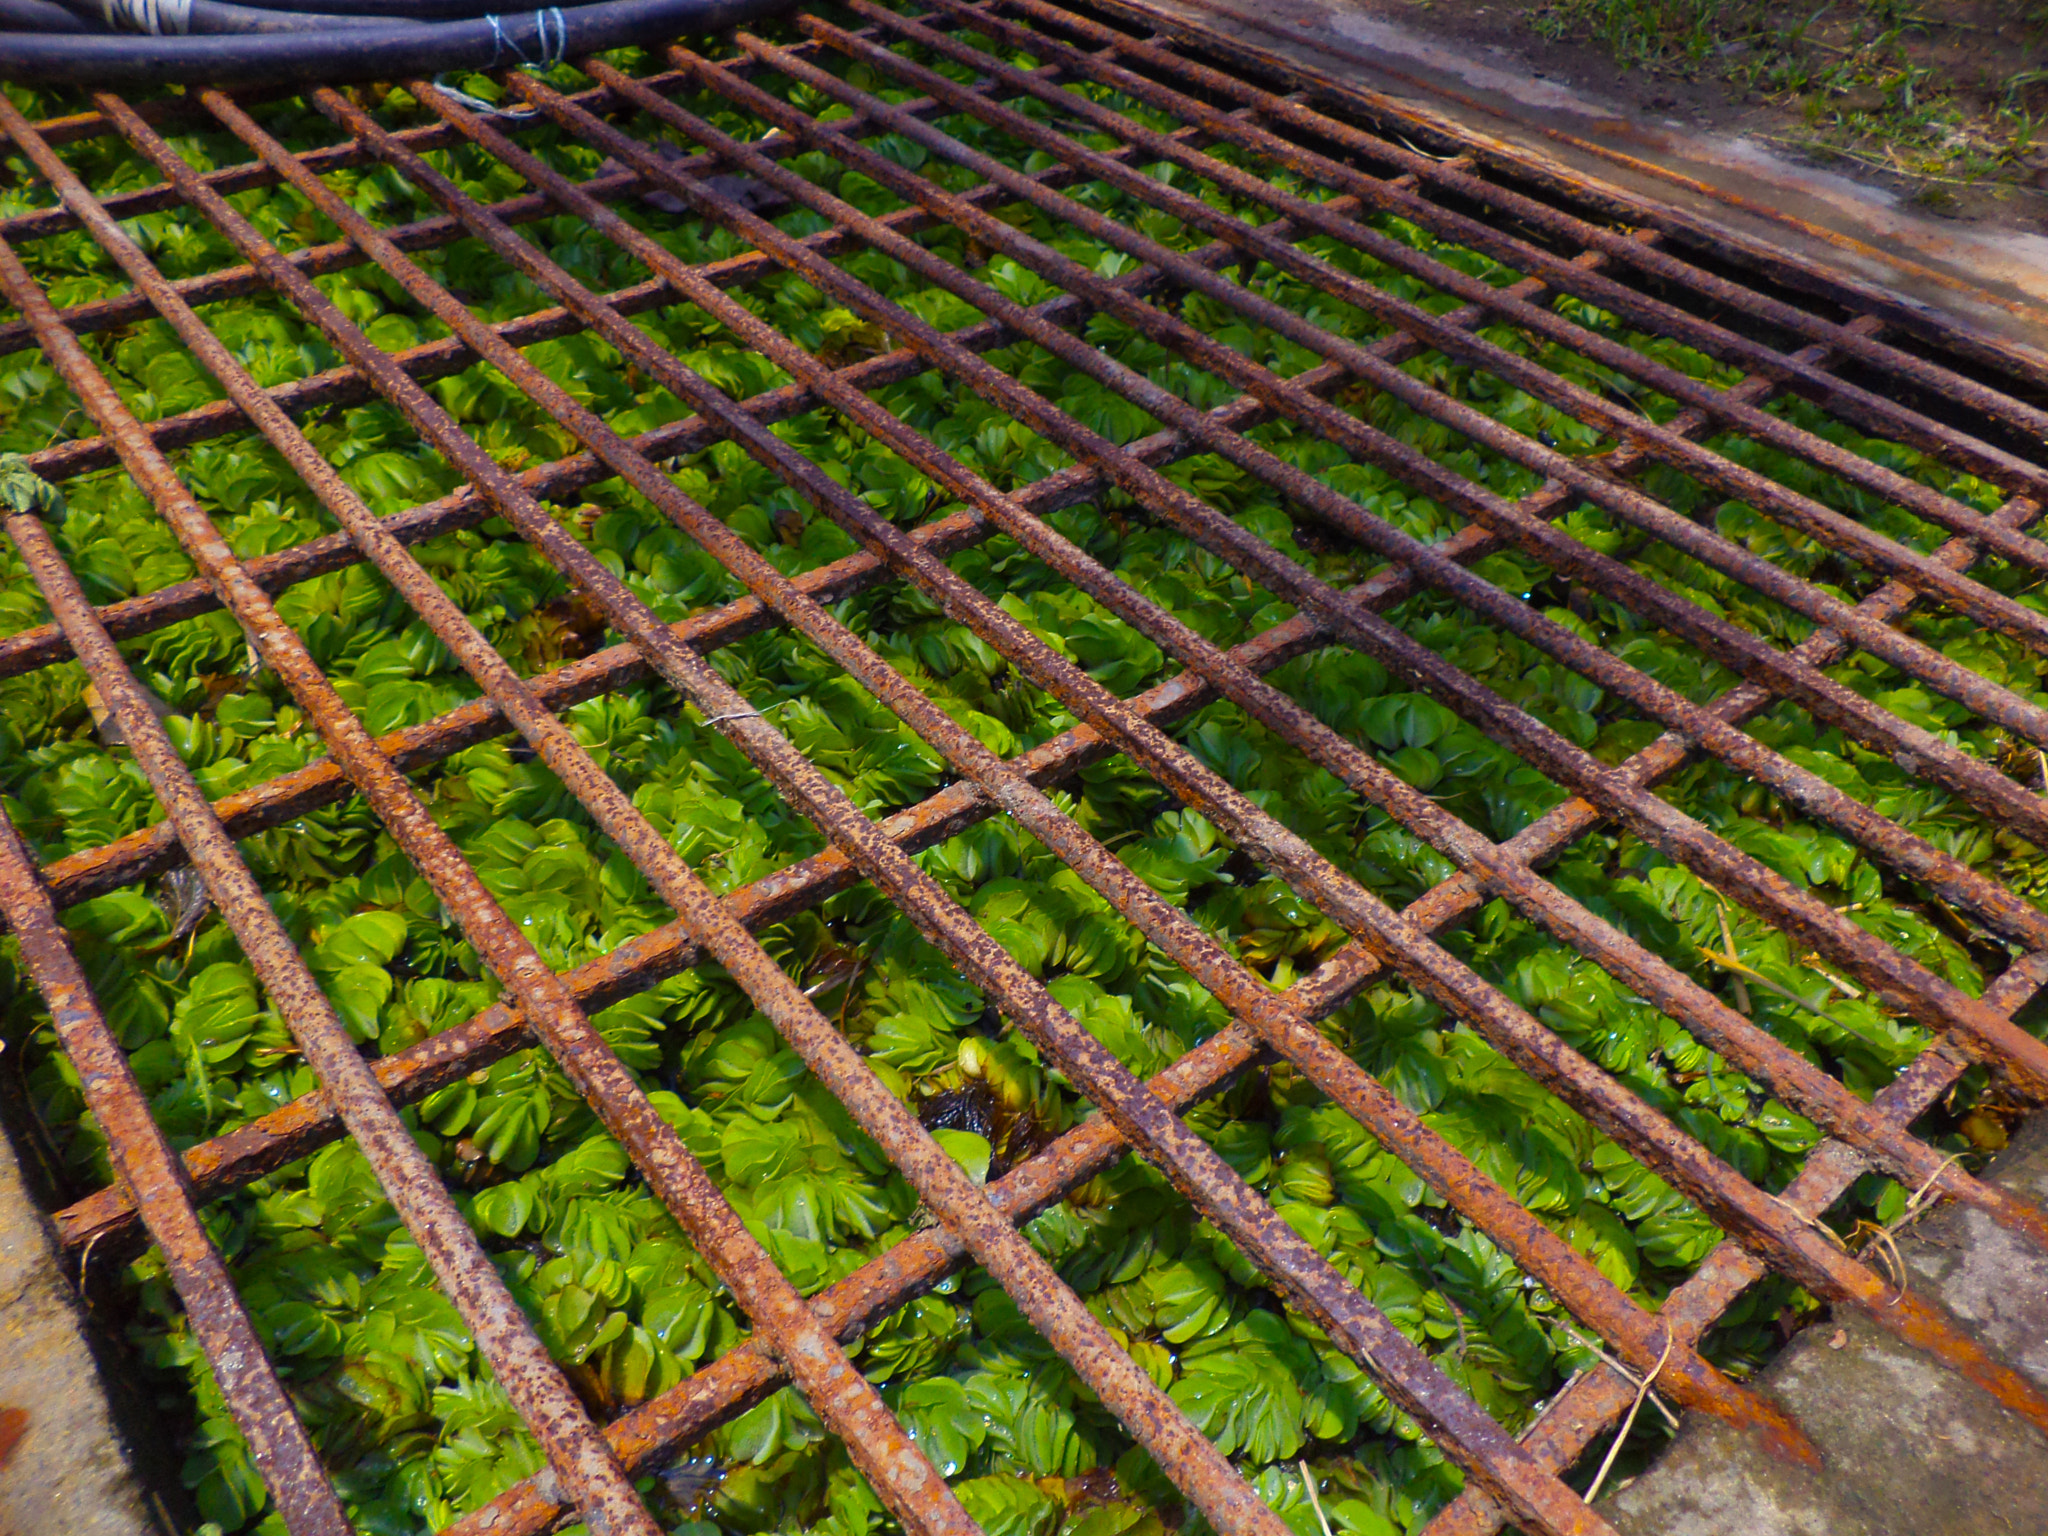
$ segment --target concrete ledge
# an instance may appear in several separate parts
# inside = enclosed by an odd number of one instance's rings
[[[59,1267],[53,1235],[26,1188],[11,1144],[0,1134],[0,1410],[17,1410],[25,1419],[6,1413],[4,1426],[19,1433],[0,1453],[0,1536],[159,1536],[116,1426],[83,1324],[75,1291]]]
[[[1855,1314],[1806,1329],[1758,1379],[1809,1432],[1826,1461],[1820,1474],[1780,1464],[1724,1425],[1689,1415],[1675,1443],[1650,1471],[1602,1503],[1602,1510],[1624,1536],[2040,1536],[2048,1532],[2048,1439],[1975,1386]],[[1916,1292],[1941,1299],[1969,1332],[2033,1379],[2048,1387],[2048,1256],[1978,1214],[1950,1206],[1916,1223],[1899,1243]],[[2048,1205],[2048,1115],[2029,1122],[1990,1169],[1991,1180]]]

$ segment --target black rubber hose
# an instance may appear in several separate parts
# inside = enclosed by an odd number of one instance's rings
[[[435,21],[472,18],[503,11],[505,0],[238,0],[244,8],[274,11],[289,11],[334,16],[341,15],[415,21]],[[597,0],[568,0],[564,10],[601,2]]]
[[[177,47],[185,34],[235,34],[255,32],[299,32],[421,24],[415,18],[334,13],[316,13],[295,9],[253,7],[220,0],[191,0],[183,32],[163,39],[169,46]],[[103,9],[97,0],[58,0],[89,24],[102,22]],[[103,24],[94,31],[105,31]]]
[[[43,33],[75,34],[92,30],[88,24],[63,6],[48,0],[0,0],[0,32],[16,30]]]
[[[786,8],[792,0],[601,0],[597,3],[425,24],[387,20],[379,26],[334,25],[317,31],[272,31],[201,35],[72,34],[0,32],[0,77],[26,85],[68,85],[129,88],[172,84],[263,85],[397,78],[549,61],[740,25]]]

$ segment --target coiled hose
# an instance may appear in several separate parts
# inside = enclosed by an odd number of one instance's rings
[[[131,88],[166,84],[231,86],[394,78],[526,64],[550,68],[567,57],[720,30],[784,9],[791,0],[579,0],[535,10],[498,14],[483,0],[0,0],[0,78],[24,84]]]

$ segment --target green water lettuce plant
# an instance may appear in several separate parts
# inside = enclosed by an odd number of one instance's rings
[[[360,1529],[411,1533],[475,1510],[542,1462],[357,1150],[338,1144],[210,1204],[205,1219]],[[1344,1536],[1415,1530],[1460,1481],[1415,1425],[1148,1165],[1127,1159],[1034,1219],[1027,1233],[1117,1338],[1302,1536],[1320,1530],[1301,1470]],[[405,1114],[538,1332],[600,1419],[647,1401],[746,1338],[747,1320],[554,1063],[525,1050],[436,1091]],[[1463,1388],[1513,1430],[1595,1354],[1550,1297],[1291,1067],[1250,1070],[1188,1116],[1225,1158]],[[815,1294],[928,1222],[914,1191],[718,967],[704,965],[599,1011],[594,1022],[796,1286]],[[852,1353],[991,1536],[1154,1536],[1191,1519],[1170,1484],[985,1275],[941,1283],[853,1341]],[[1324,1021],[1327,1035],[1636,1299],[1655,1307],[1720,1238],[1704,1214],[1425,997],[1384,980]],[[888,901],[858,885],[762,931],[762,941],[976,1180],[1000,1179],[1091,1108]],[[180,890],[152,882],[77,904],[65,922],[162,1126],[183,1147],[239,1126],[317,1086],[222,925]],[[240,845],[362,1051],[392,1056],[490,1006],[497,987],[436,897],[358,800],[313,809]],[[1690,873],[1623,833],[1597,827],[1548,866],[1558,886],[1866,1095],[1891,1080],[1927,1037]],[[1226,1011],[1035,840],[995,817],[920,854],[921,865],[1133,1072],[1153,1073],[1230,1022]],[[1601,970],[1494,900],[1444,935],[1455,954],[1748,1178],[1781,1188],[1819,1132]],[[475,744],[415,775],[433,813],[551,966],[577,967],[670,920],[646,882],[530,751],[509,737]],[[569,728],[713,888],[728,892],[819,851],[823,841],[724,738],[663,686],[642,683],[565,710]],[[1290,986],[1346,943],[1343,931],[1126,761],[1106,760],[1054,789],[1061,807],[1276,988]],[[1415,788],[1493,839],[1513,837],[1564,798],[1539,772],[1367,657],[1328,647],[1287,662],[1273,681]],[[785,1389],[719,1428],[645,1489],[674,1530],[866,1536],[892,1523],[808,1406]],[[1974,993],[2008,958],[1990,936],[1712,760],[1692,761],[1660,793],[1912,958]],[[0,795],[45,860],[103,845],[158,819],[147,783],[69,663],[0,681]],[[215,612],[132,639],[124,649],[209,795],[249,788],[317,759],[321,742],[231,618]],[[943,760],[810,646],[770,628],[716,651],[712,663],[870,815],[912,806],[950,780]],[[1390,903],[1408,904],[1455,871],[1452,862],[1228,704],[1174,726],[1189,750]],[[385,582],[356,565],[290,586],[277,605],[373,731],[429,721],[478,691]],[[912,587],[889,581],[838,602],[834,612],[990,749],[1014,755],[1068,730],[1072,717]],[[122,1324],[173,1429],[193,1519],[227,1533],[279,1526],[154,1254],[124,1273]],[[490,519],[417,544],[415,554],[502,654],[529,673],[561,665],[614,638],[507,525]],[[1051,521],[1145,595],[1220,646],[1246,641],[1292,610],[1108,489]],[[1596,687],[1426,590],[1388,612],[1408,634],[1610,763],[1659,734]],[[2044,855],[1787,705],[1754,722],[1757,736],[1974,866],[2041,895]],[[1161,651],[1005,537],[953,554],[952,567],[1055,649],[1126,697],[1172,675]],[[628,487],[608,479],[556,509],[565,527],[671,622],[740,595],[739,584]],[[68,481],[61,545],[96,601],[188,579],[194,567],[130,480],[99,470]],[[840,559],[852,540],[734,446],[719,442],[666,463],[677,484],[790,574]],[[318,505],[259,441],[235,434],[178,451],[178,467],[238,554],[253,559],[329,530]],[[1480,573],[1694,700],[1734,680],[1683,642],[1510,552]],[[1055,447],[934,372],[882,386],[876,398],[1002,487],[1021,490],[1068,465]],[[311,417],[313,442],[380,513],[436,498],[456,481],[391,408],[373,400]],[[107,1182],[106,1148],[9,946],[5,1034],[69,1188]],[[1223,460],[1200,454],[1166,473],[1322,578],[1348,586],[1376,565]],[[830,410],[772,428],[888,518],[908,526],[952,511],[929,479]],[[1792,643],[1802,620],[1584,506],[1562,519],[1571,534],[1749,629]],[[217,388],[157,322],[82,337],[132,410],[153,421],[219,397]],[[573,452],[564,431],[487,368],[434,379],[434,394],[509,469]],[[592,336],[568,335],[528,355],[625,434],[673,423],[683,408]],[[1670,470],[1645,488],[1760,554],[1852,598],[1875,578]],[[1455,514],[1278,420],[1255,439],[1418,539],[1448,538]],[[306,378],[337,361],[311,326],[258,294],[209,306],[208,321],[266,384]],[[820,356],[851,363],[889,342],[795,276],[769,271],[734,294]],[[25,452],[87,428],[48,364],[32,350],[0,359],[0,449]],[[1590,429],[1486,377],[1428,354],[1405,366],[1504,422],[1579,455],[1609,447]],[[1341,404],[1504,496],[1536,489],[1530,474],[1359,386]],[[635,321],[736,397],[787,382],[689,305]],[[1989,761],[2015,756],[2003,735],[1861,655],[1837,679]],[[1154,429],[1145,413],[1020,342],[987,356],[1119,443]],[[322,290],[388,349],[436,340],[442,328],[369,265],[323,274]],[[530,313],[544,297],[473,241],[420,250],[421,265],[487,319]],[[2028,697],[2041,693],[2040,660],[1998,636],[1932,613],[1907,620],[1915,635]],[[1752,443],[1717,448],[1921,549],[1937,531]],[[1739,1374],[1811,1301],[1776,1281],[1737,1304],[1707,1349]],[[522,231],[593,288],[629,287],[643,275],[585,224],[544,216]],[[1227,398],[1218,381],[1099,315],[1086,338],[1200,406]],[[59,304],[114,292],[106,259],[75,232],[23,252]],[[133,220],[136,238],[173,277],[228,260],[218,236],[177,208]],[[1787,401],[1771,410],[1985,508],[1989,489]],[[1162,296],[1204,330],[1286,372],[1314,360],[1207,298]],[[846,269],[945,327],[978,317],[876,253],[847,249]],[[739,255],[737,238],[648,199],[624,212],[688,261]],[[1666,420],[1674,403],[1502,326],[1487,337]],[[287,250],[333,234],[288,188],[239,191],[236,205]],[[333,183],[379,221],[425,217],[429,204],[389,170],[356,166]],[[940,227],[920,238],[1016,299],[1052,296],[1034,275]],[[1369,319],[1261,266],[1240,280],[1337,332],[1369,338]],[[1697,377],[1732,382],[1713,361],[1566,299],[1572,317]],[[893,206],[882,189],[813,152],[788,159],[797,173],[875,212]],[[146,173],[113,139],[66,146],[97,188],[140,185]],[[430,158],[486,201],[521,190],[505,168],[457,146]],[[46,618],[13,549],[0,550],[0,633]],[[1074,194],[1182,249],[1199,239],[1119,193],[1089,185]],[[1126,260],[1017,204],[1003,214],[1109,275]],[[1377,226],[1495,284],[1517,275],[1385,216]],[[1319,238],[1307,243],[1346,270],[1437,307],[1417,281]],[[289,100],[258,109],[287,143],[325,142],[325,119]],[[522,139],[574,176],[599,170],[596,154],[537,124]],[[1872,1177],[1837,1215],[1888,1220],[1905,1192]],[[969,178],[904,140],[881,150],[956,190]],[[946,118],[967,143],[1037,168],[996,130]],[[687,90],[690,108],[748,139],[763,126]],[[177,142],[198,164],[226,160],[230,143],[196,131]],[[1987,562],[1981,579],[2035,605],[2026,574]],[[397,90],[373,98],[393,124],[419,119]],[[781,205],[772,216],[799,235],[823,221]],[[18,166],[9,212],[37,198]],[[808,111],[819,93],[769,82]]]

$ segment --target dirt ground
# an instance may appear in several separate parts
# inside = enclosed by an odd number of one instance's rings
[[[1416,29],[1527,58],[1538,76],[1590,87],[1650,114],[1765,139],[1782,150],[1896,190],[1932,213],[2048,232],[2048,0],[1602,0],[1396,0]]]

